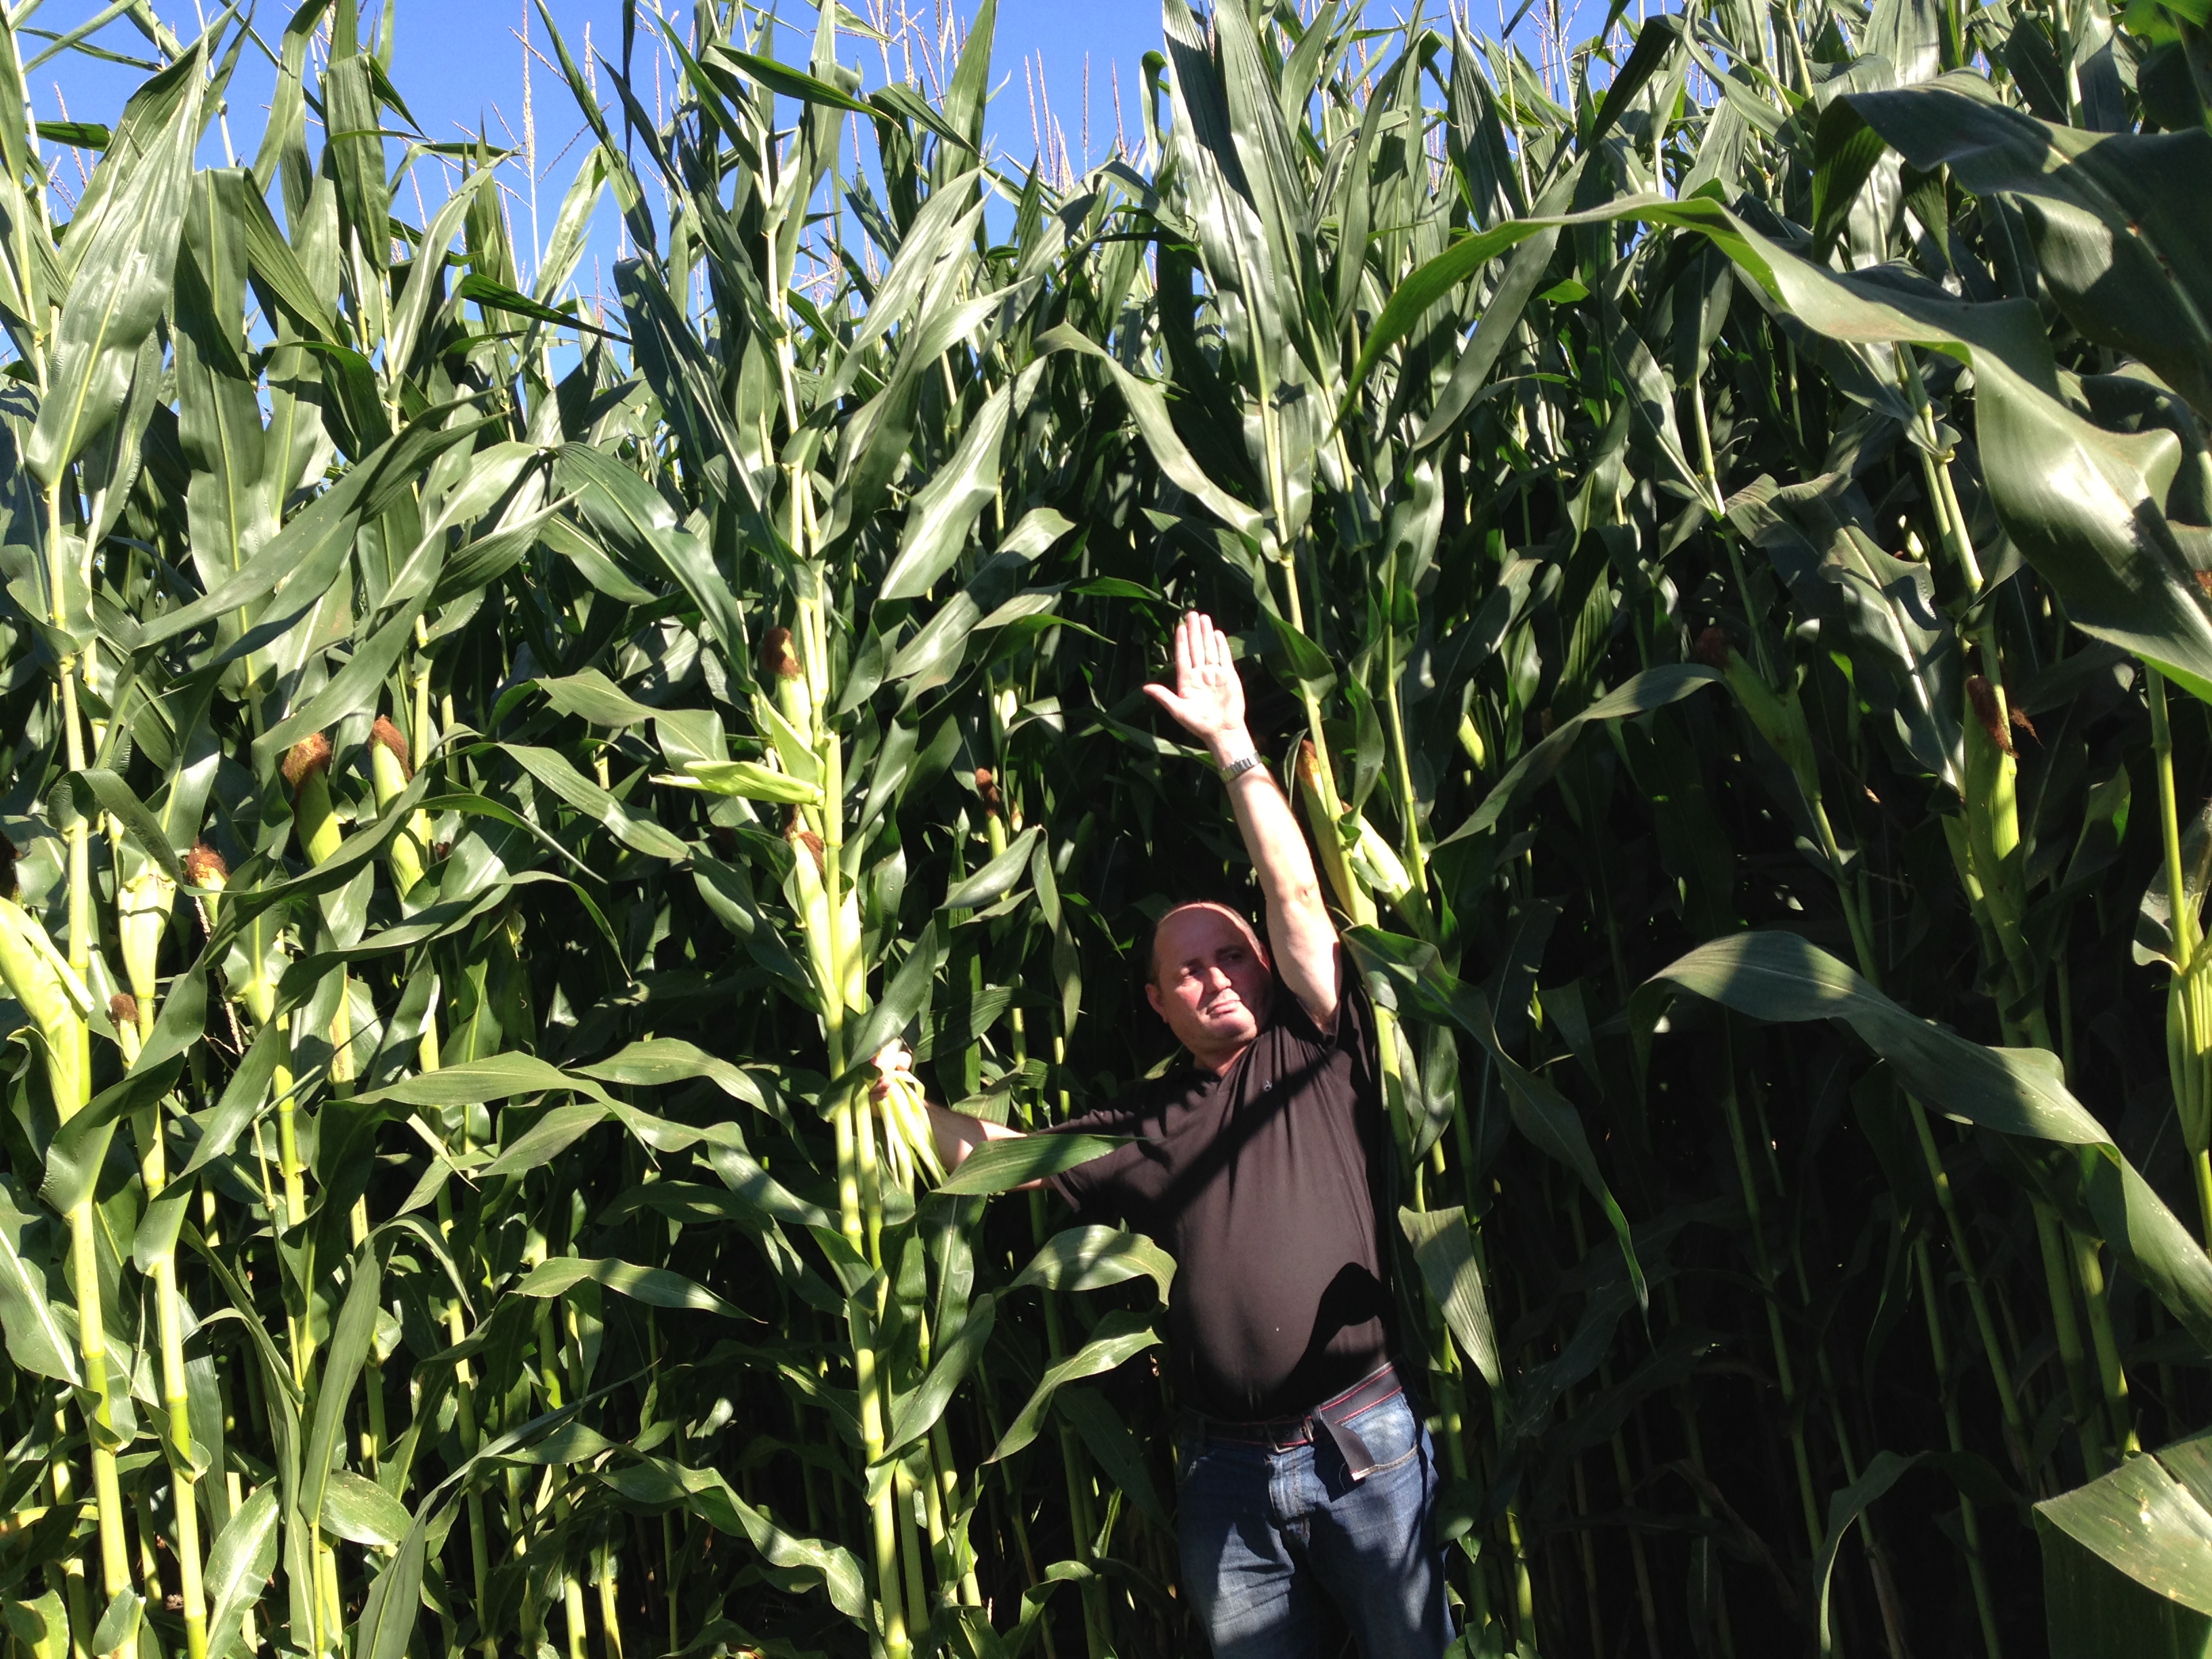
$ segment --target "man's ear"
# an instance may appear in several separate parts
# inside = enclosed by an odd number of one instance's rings
[[[1149,1005],[1154,1012],[1164,1018],[1162,994],[1156,983],[1148,982],[1145,988],[1146,998]]]

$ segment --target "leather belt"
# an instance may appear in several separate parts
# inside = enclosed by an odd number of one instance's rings
[[[1342,1455],[1351,1479],[1357,1482],[1373,1472],[1379,1464],[1352,1424],[1352,1419],[1405,1392],[1401,1378],[1389,1361],[1348,1389],[1303,1413],[1251,1422],[1230,1422],[1208,1418],[1202,1419],[1207,1438],[1285,1450],[1314,1443],[1325,1436]]]

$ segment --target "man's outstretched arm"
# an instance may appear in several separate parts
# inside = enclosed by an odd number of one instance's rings
[[[987,1141],[1023,1138],[1025,1132],[971,1116],[925,1100],[933,1131],[933,1139],[939,1159],[948,1175],[957,1170],[972,1151]],[[1040,1185],[1038,1182],[1030,1182],[1028,1186]]]
[[[1287,800],[1266,765],[1247,767],[1227,784],[1237,822],[1261,888],[1270,940],[1283,981],[1314,1018],[1325,1026],[1336,1012],[1340,993],[1338,936],[1328,912],[1310,848]],[[1245,695],[1225,637],[1204,613],[1190,612],[1180,621],[1175,635],[1175,685],[1147,684],[1146,693],[1210,750],[1217,766],[1225,769],[1257,754],[1245,723]]]

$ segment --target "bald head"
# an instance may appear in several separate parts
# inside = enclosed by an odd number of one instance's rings
[[[1241,935],[1249,951],[1263,962],[1267,959],[1266,949],[1248,918],[1231,906],[1213,900],[1193,900],[1176,904],[1162,914],[1151,933],[1148,983],[1161,986],[1164,964],[1177,960],[1174,952],[1190,945],[1200,915],[1216,916]],[[1208,933],[1211,927],[1203,927],[1197,932]]]
[[[1256,1036],[1266,1017],[1273,986],[1268,957],[1250,923],[1231,907],[1209,901],[1176,906],[1162,916],[1154,931],[1151,981],[1146,988],[1147,1000],[1200,1064],[1220,1070]]]

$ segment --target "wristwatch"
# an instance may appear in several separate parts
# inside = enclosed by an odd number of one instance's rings
[[[1249,753],[1218,768],[1219,777],[1224,784],[1232,782],[1247,772],[1258,768],[1263,763],[1257,753]]]

